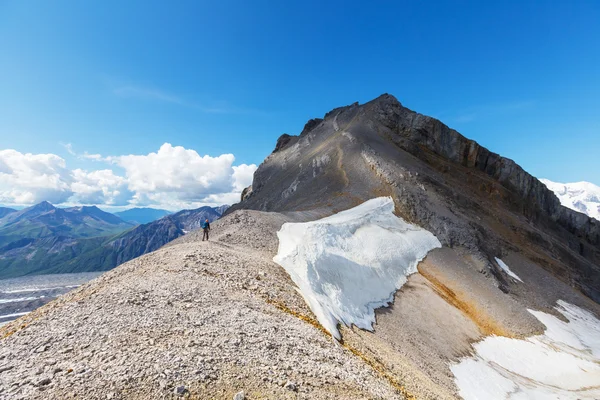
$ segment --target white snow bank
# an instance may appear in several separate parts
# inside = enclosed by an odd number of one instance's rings
[[[362,329],[372,330],[372,325],[375,321],[374,309],[387,305],[393,301],[394,294],[407,280],[407,276],[416,272],[418,263],[431,250],[442,245],[432,233],[417,226],[407,223],[393,214],[394,204],[392,198],[382,197],[370,200],[356,207],[320,220],[304,223],[285,223],[278,233],[280,250],[273,260],[284,268],[298,287],[305,300],[320,322],[336,339],[341,339],[337,326],[339,321],[349,326],[353,324]]]
[[[521,282],[523,282],[502,260],[498,258],[495,258],[496,261],[502,270],[503,270],[510,276]]]
[[[564,322],[552,315],[537,311],[528,310],[548,328],[543,335],[534,336],[523,340],[492,336],[474,345],[476,356],[463,359],[460,363],[451,366],[460,395],[466,400],[487,399],[600,399],[600,321],[587,311],[560,300],[556,309],[570,321]]]

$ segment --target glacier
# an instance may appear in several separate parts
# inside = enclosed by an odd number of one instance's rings
[[[600,221],[600,187],[589,182],[561,183],[554,182],[547,179],[540,179],[540,181],[553,191],[560,201],[562,205],[576,211],[584,213],[593,218]]]
[[[353,326],[370,331],[375,320],[374,309],[391,304],[396,291],[406,283],[407,277],[417,271],[417,265],[432,249],[441,247],[441,243],[431,232],[409,223],[394,215],[394,201],[388,197],[380,197],[365,202],[358,206],[319,220],[302,223],[285,223],[278,233],[279,247],[274,261],[285,269],[322,326],[336,339],[341,339],[337,323]]]
[[[553,315],[538,311],[527,310],[546,326],[544,334],[524,339],[516,339],[494,336],[488,337],[474,345],[475,354],[451,366],[460,395],[464,400],[491,399],[596,399],[600,398],[600,321],[590,312],[559,299],[555,309],[570,322],[565,322]]]

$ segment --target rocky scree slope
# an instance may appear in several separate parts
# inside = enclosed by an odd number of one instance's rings
[[[347,348],[337,344],[321,330],[285,272],[271,260],[277,247],[276,233],[283,222],[291,220],[289,216],[242,210],[214,224],[215,239],[204,243],[197,232],[185,235],[159,250],[130,261],[31,313],[0,328],[0,399],[50,399],[83,398],[90,399],[207,398],[230,399],[243,390],[245,399],[405,399],[405,388],[382,374]]]
[[[516,251],[595,300],[600,302],[600,222],[562,206],[558,198],[545,185],[514,162],[488,150],[437,120],[407,109],[393,96],[385,94],[363,105],[357,103],[332,110],[321,119],[310,119],[299,136],[283,135],[278,139],[274,152],[266,158],[255,173],[252,186],[245,191],[242,201],[230,208],[229,212],[241,209],[276,211],[320,210],[324,215],[351,207],[376,196],[388,195],[394,198],[398,214],[434,233],[444,245],[456,248],[466,248],[475,256],[487,260],[484,272],[497,275],[501,289],[509,291],[510,287],[493,260],[511,251]]]
[[[182,236],[158,250],[128,262],[35,311],[0,328],[0,399],[54,399],[75,398],[98,399],[145,399],[150,398],[231,399],[243,390],[245,399],[458,399],[457,391],[449,365],[471,352],[471,344],[490,333],[510,337],[531,335],[544,329],[526,309],[551,309],[558,298],[599,313],[597,305],[517,253],[508,254],[505,260],[524,282],[508,282],[510,294],[497,289],[495,276],[482,273],[486,261],[472,256],[466,249],[443,248],[432,251],[397,294],[393,306],[379,310],[373,332],[340,325],[341,342],[334,341],[321,327],[283,268],[271,261],[278,250],[277,232],[285,222],[302,222],[318,218],[321,211],[270,213],[241,209],[214,222],[211,242],[202,242],[198,231]]]

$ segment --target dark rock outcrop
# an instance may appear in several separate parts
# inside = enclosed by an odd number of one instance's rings
[[[249,187],[244,188],[241,194],[241,200],[242,202],[249,198],[251,196],[252,192],[252,185],[248,186]]]
[[[291,142],[295,139],[293,136],[286,134],[282,134],[277,140],[275,150],[274,148],[273,153],[277,152],[283,149],[284,148]]]
[[[300,136],[304,136],[305,135],[311,131],[323,121],[324,120],[320,118],[316,118],[314,119],[310,119],[305,125],[301,133],[300,132]]]

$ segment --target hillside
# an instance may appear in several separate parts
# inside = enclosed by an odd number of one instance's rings
[[[126,222],[114,215],[103,211],[94,206],[88,207],[57,208],[47,202],[43,202],[36,205],[8,214],[0,219],[0,245],[6,245],[13,240],[45,238],[51,236],[62,236],[73,238],[93,237],[116,233],[132,227],[132,224]]]
[[[335,109],[320,119],[310,120],[299,136],[284,135],[255,173],[251,189],[214,224],[211,241],[201,242],[201,231],[182,235],[157,250],[131,260],[87,284],[0,329],[0,393],[14,399],[61,399],[67,397],[138,399],[155,398],[282,399],[486,399],[531,398],[592,399],[600,397],[600,318],[600,247],[598,221],[564,207],[547,187],[514,163],[472,142],[440,122],[404,108],[393,96],[384,95],[368,103]],[[186,227],[170,216],[164,218],[161,235],[179,235]],[[160,237],[142,229],[139,235],[160,241]]]
[[[94,250],[108,237],[130,229],[133,225],[124,221],[112,214],[102,211],[96,207],[75,207],[60,209],[47,202],[43,202],[36,205],[10,213],[0,219],[0,278],[6,278],[32,274],[59,272],[63,270],[65,266],[81,254]],[[96,266],[90,265],[83,265],[73,270],[91,271]],[[100,264],[106,265],[105,260],[101,260]]]
[[[0,218],[2,218],[11,213],[16,212],[16,210],[11,208],[4,207],[0,207]]]
[[[204,207],[194,210],[185,210],[150,223],[133,227],[116,216],[102,211],[94,207],[82,207],[66,209],[58,209],[46,202],[0,219],[0,234],[9,231],[10,235],[3,236],[4,244],[0,249],[0,279],[25,275],[101,271],[109,270],[124,262],[156,249],[182,235],[199,227],[199,221],[208,218],[211,222],[219,217],[221,208]],[[96,236],[92,233],[102,233]]]

